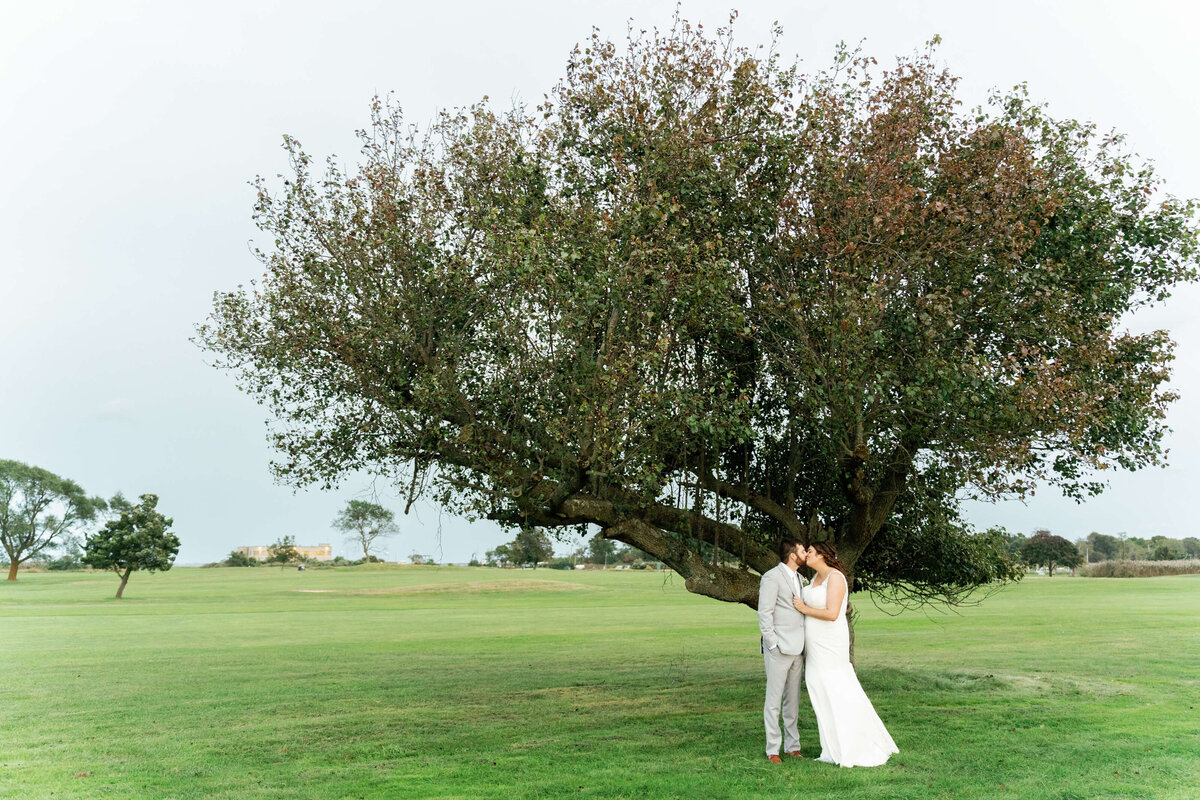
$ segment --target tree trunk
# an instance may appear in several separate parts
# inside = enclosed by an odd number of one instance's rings
[[[856,615],[853,605],[848,599],[847,604],[846,618],[849,635],[849,659],[852,666],[854,663],[854,647],[855,643],[854,622]]]
[[[123,591],[130,576],[133,568],[127,568],[123,575],[121,577],[121,581],[118,589],[116,593],[116,598],[119,599],[122,597]]]
[[[16,581],[18,569],[19,564],[15,557],[14,559],[10,559],[9,572],[7,580],[12,581]]]

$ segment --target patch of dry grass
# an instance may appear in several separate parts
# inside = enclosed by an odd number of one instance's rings
[[[1089,564],[1079,569],[1078,574],[1084,577],[1116,577],[1120,578],[1139,577],[1149,577],[1173,575],[1200,574],[1200,559],[1191,559],[1187,560],[1157,561],[1113,560]]]

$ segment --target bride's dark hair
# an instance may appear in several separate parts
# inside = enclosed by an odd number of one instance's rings
[[[815,549],[824,559],[827,565],[834,569],[841,571],[845,576],[847,569],[845,565],[838,556],[836,549],[833,544],[827,541],[813,542],[811,547]]]

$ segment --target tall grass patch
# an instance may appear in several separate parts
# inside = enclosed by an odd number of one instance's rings
[[[1078,570],[1078,574],[1084,577],[1109,577],[1124,578],[1200,574],[1200,559],[1190,559],[1186,560],[1156,561],[1134,560],[1111,560],[1085,565]]]

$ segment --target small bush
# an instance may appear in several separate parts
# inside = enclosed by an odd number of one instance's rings
[[[1111,560],[1085,565],[1078,571],[1079,575],[1086,577],[1116,577],[1120,578],[1191,574],[1200,574],[1200,559],[1156,561]]]
[[[66,554],[43,562],[47,570],[54,571],[61,571],[82,570],[87,566],[74,554]]]
[[[385,563],[382,559],[372,554],[368,559],[361,558],[349,560],[341,556],[335,557],[330,563],[336,566],[358,566],[370,563]]]
[[[222,563],[224,566],[237,567],[254,567],[260,564],[258,560],[234,549]]]

